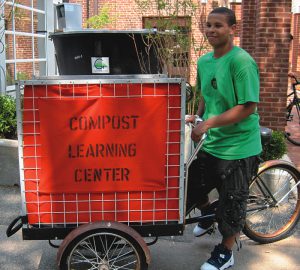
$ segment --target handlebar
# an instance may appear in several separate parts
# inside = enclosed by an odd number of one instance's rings
[[[205,134],[207,133],[204,133],[201,138],[196,147],[194,151],[188,159],[186,163],[186,166],[188,169],[194,159],[197,155],[202,146],[207,135]],[[195,115],[195,120],[193,124],[193,126],[197,125],[200,122],[204,120],[197,115]]]

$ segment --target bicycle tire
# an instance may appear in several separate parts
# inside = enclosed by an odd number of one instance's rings
[[[253,178],[250,184],[249,190],[250,192],[248,202],[248,206],[245,226],[243,231],[246,236],[255,241],[262,244],[275,242],[283,239],[291,235],[295,228],[300,217],[300,187],[299,183],[300,179],[300,173],[296,168],[287,162],[281,161],[271,161],[265,163],[260,169],[256,177]],[[290,192],[288,196],[284,197],[287,192]],[[277,205],[275,204],[281,200],[281,202]]]
[[[125,264],[126,269],[141,270],[148,270],[148,265],[145,256],[141,247],[131,236],[123,232],[113,229],[105,229],[101,228],[85,232],[74,239],[67,247],[61,257],[59,264],[59,269],[63,270],[86,269],[96,269],[96,265],[100,269],[123,269]]]
[[[295,145],[300,146],[300,107],[299,103],[300,102],[296,103],[291,102],[287,107],[287,116],[286,114],[287,122],[285,135],[288,141]]]

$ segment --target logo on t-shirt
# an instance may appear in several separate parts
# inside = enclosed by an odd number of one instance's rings
[[[211,81],[211,86],[215,89],[217,89],[217,82],[216,78],[213,78]]]

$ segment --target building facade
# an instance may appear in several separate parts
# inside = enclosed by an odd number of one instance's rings
[[[186,77],[191,84],[195,84],[196,74],[196,62],[199,56],[211,49],[206,42],[203,34],[205,22],[207,15],[215,6],[227,6],[233,9],[236,13],[238,21],[238,30],[234,43],[241,46],[253,56],[259,66],[261,81],[261,101],[259,105],[259,110],[262,125],[278,130],[284,130],[286,122],[285,116],[286,98],[288,84],[287,71],[300,72],[300,32],[300,9],[297,5],[297,0],[293,2],[294,13],[292,13],[292,0],[245,0],[241,1],[184,0],[177,1],[173,0],[152,0],[148,1],[140,0],[130,0],[126,1],[120,0],[70,0],[65,2],[82,4],[83,27],[86,27],[87,19],[97,15],[105,15],[106,21],[103,28],[122,30],[129,29],[141,29],[145,27],[167,29],[159,24],[160,20],[168,21],[170,25],[175,25],[185,39],[189,39],[190,43],[189,48],[174,45],[173,64],[169,75]],[[32,47],[29,46],[24,37],[17,42],[17,57],[23,58],[27,54],[37,54],[37,50],[32,51]],[[20,63],[19,70],[31,77],[32,73],[32,65],[38,65],[35,63]],[[23,15],[17,22],[19,29],[31,27]],[[12,41],[7,40],[8,48],[6,52],[6,59],[12,58]],[[12,70],[8,64],[7,68],[9,76],[13,76]],[[34,22],[37,32],[37,15]],[[178,59],[185,59],[179,65]],[[8,20],[6,27],[11,27]],[[19,0],[19,4],[27,1]]]

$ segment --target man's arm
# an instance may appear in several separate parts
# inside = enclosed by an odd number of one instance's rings
[[[203,116],[205,108],[205,105],[203,97],[201,95],[198,105],[198,109],[196,115],[200,116],[201,117]]]
[[[237,105],[225,112],[217,116],[212,117],[209,119],[205,121],[199,123],[193,130],[191,136],[194,141],[199,141],[203,133],[207,132],[210,128],[225,126],[240,122],[241,121],[250,115],[255,112],[257,104],[258,103],[252,102],[247,102],[247,103],[239,105]]]

